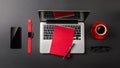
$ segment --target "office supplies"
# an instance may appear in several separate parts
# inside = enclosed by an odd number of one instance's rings
[[[60,26],[55,25],[54,28],[54,33],[53,34],[52,41],[50,49],[50,54],[61,56],[65,56],[67,52],[68,50],[69,52],[69,49],[72,45],[73,40],[74,36],[74,30],[75,29],[71,28]],[[68,58],[70,56],[69,54]]]
[[[105,38],[106,38],[108,31],[108,27],[106,23],[102,22],[96,22],[92,25],[91,32],[94,38],[99,39],[97,40],[101,40]]]
[[[32,29],[32,19],[28,19],[28,54],[31,54],[32,50],[32,40],[33,36]]]
[[[10,43],[11,41],[10,48],[13,49],[21,49],[22,45],[21,46],[22,42],[21,39],[22,41],[21,34],[22,36],[21,31],[22,31],[21,27],[11,27],[11,36]]]
[[[74,42],[70,48],[69,46],[69,49],[63,58],[64,60],[67,55],[69,59],[70,55],[70,52],[75,44]]]
[[[73,43],[75,43],[75,45],[73,49],[71,51],[72,54],[81,54],[85,53],[85,35],[84,30],[85,32],[84,22],[89,14],[90,11],[84,10],[39,10],[38,13],[39,13],[40,21],[40,53],[47,54],[51,53],[50,52],[50,49],[52,40],[54,25],[57,25],[67,27],[74,28],[75,30]],[[56,19],[55,15],[54,17],[54,12],[56,11],[61,12],[65,11],[66,12],[74,12],[74,15],[69,17],[68,16],[66,17],[58,18]]]
[[[100,53],[109,52],[112,48],[109,46],[92,46],[90,50],[95,53]]]

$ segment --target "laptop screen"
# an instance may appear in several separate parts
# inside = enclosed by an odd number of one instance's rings
[[[61,10],[57,11],[59,10],[55,11],[57,10],[52,11],[50,10],[51,11],[47,10],[39,10],[38,13],[39,11],[39,16],[41,21],[54,20],[71,20],[84,21],[85,19],[88,15],[89,14],[88,11],[72,11],[68,10],[70,11],[66,10]]]
[[[45,12],[44,13],[44,18],[47,19],[65,19],[63,20],[67,19],[66,20],[76,19],[80,19],[80,12],[71,12],[61,11],[63,12],[57,11],[52,12],[54,11],[47,11]]]
[[[43,20],[80,20],[81,18],[81,13],[80,12],[66,11],[42,11],[40,12],[39,13],[40,19]]]

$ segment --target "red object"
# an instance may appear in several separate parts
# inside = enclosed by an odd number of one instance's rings
[[[65,56],[66,54],[69,50],[69,49],[72,45],[74,34],[74,29],[60,26],[56,26],[55,24],[54,29],[53,37],[51,45],[50,54],[61,56]],[[67,57],[68,57],[69,59],[70,55],[69,53]]]
[[[106,38],[108,31],[108,27],[106,23],[102,22],[94,22],[96,23],[92,25],[92,29],[91,30],[92,34],[96,39],[101,40],[105,38]],[[104,32],[100,34],[100,33],[97,32],[97,28],[100,26],[104,27]]]
[[[54,14],[55,19],[56,18],[60,18],[65,17],[74,16],[74,12],[70,12],[60,11],[55,11],[53,12]]]
[[[32,37],[28,37],[28,54],[31,54],[32,50]],[[32,33],[32,19],[28,19],[28,33]]]

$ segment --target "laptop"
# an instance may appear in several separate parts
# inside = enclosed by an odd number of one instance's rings
[[[39,44],[40,48],[40,53],[47,54],[51,53],[50,52],[51,45],[53,32],[54,32],[54,25],[57,25],[67,27],[74,28],[75,30],[73,43],[75,43],[75,46],[72,48],[71,53],[72,54],[84,54],[85,52],[85,27],[84,22],[88,15],[89,15],[89,11],[81,10],[83,11],[79,10],[39,10],[38,13],[39,13],[40,23],[40,38],[39,42],[40,40],[40,46]],[[68,15],[70,11],[71,12],[75,14],[73,15],[68,16],[57,18],[56,19],[54,12],[57,12],[62,13],[60,12],[65,13],[69,12],[68,13]]]

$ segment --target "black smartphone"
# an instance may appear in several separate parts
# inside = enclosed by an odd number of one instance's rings
[[[11,45],[10,46],[11,49],[21,49],[22,45],[21,47],[22,43],[22,36],[21,38],[22,34],[21,35],[22,30],[21,27],[11,27],[11,31],[10,29],[11,33],[10,40],[11,44],[10,42]]]

